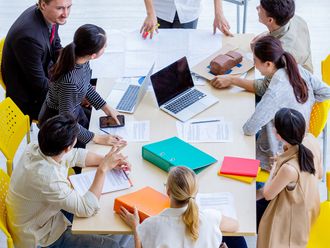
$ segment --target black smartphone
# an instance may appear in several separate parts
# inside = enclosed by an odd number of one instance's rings
[[[113,117],[109,116],[104,116],[100,117],[99,122],[100,120],[100,128],[117,127],[121,127],[125,125],[125,120],[124,115],[118,115],[117,117],[120,123],[119,125],[118,125]]]

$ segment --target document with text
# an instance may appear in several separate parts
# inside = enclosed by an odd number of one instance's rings
[[[237,219],[236,211],[235,209],[234,198],[231,192],[218,192],[216,193],[198,193],[196,197],[196,202],[200,209],[213,209],[218,210],[224,215],[232,218]]]
[[[216,142],[232,142],[232,130],[231,123],[226,121],[222,118],[213,118],[211,119],[197,119],[188,121],[184,123],[177,121],[176,125],[178,134],[178,137],[188,142],[196,143],[199,142],[209,143]]]
[[[124,127],[108,128],[102,128],[101,130],[106,133],[120,136],[124,139],[129,142],[140,142],[149,141],[150,139],[150,122],[151,121],[148,120],[144,121],[127,121]]]
[[[118,170],[114,169],[107,172],[103,187],[102,194],[105,193],[121,190],[129,188],[133,185],[132,184],[130,180],[124,171],[120,169]],[[75,190],[81,195],[83,195],[88,191],[92,184],[96,173],[96,170],[91,170],[93,171],[90,171],[79,174],[69,176],[69,179]]]

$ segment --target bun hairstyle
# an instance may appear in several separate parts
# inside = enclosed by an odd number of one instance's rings
[[[308,89],[306,83],[302,78],[299,71],[298,66],[293,56],[289,53],[284,51],[281,44],[280,40],[272,36],[268,35],[258,39],[254,45],[253,50],[255,56],[264,63],[268,61],[274,63],[277,69],[285,68],[287,72],[291,86],[293,87],[294,92],[297,102],[301,103],[305,103],[308,98]]]
[[[55,81],[70,71],[74,69],[76,62],[77,57],[82,57],[90,55],[97,53],[105,46],[106,42],[106,36],[105,32],[102,28],[92,24],[85,24],[78,28],[75,33],[73,41],[65,47],[63,48],[57,61],[50,70],[51,80]]]
[[[276,112],[274,120],[277,133],[287,142],[292,145],[298,145],[299,149],[298,156],[300,171],[309,173],[315,175],[314,159],[313,153],[306,147],[302,143],[305,135],[306,125],[305,119],[301,113],[293,109],[287,108],[283,108]]]
[[[172,198],[179,204],[188,205],[186,211],[182,214],[182,219],[186,227],[186,230],[189,236],[195,241],[199,238],[199,212],[198,207],[195,201],[195,197],[198,191],[198,187],[195,173],[190,169],[186,167],[180,166],[176,166],[171,169],[168,176],[167,183],[167,188],[170,193]]]

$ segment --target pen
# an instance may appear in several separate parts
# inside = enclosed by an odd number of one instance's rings
[[[129,182],[131,186],[133,186],[132,182],[128,176],[124,169],[122,169],[123,172]]]
[[[220,120],[206,120],[204,121],[198,121],[192,122],[189,124],[194,124],[207,123],[216,122],[220,122]]]
[[[154,30],[160,26],[160,25],[158,22],[153,28],[148,31],[147,31],[143,33],[143,38],[145,39],[148,35],[149,33],[154,31]]]

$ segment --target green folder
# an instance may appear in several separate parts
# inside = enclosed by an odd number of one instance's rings
[[[185,166],[195,171],[197,174],[208,166],[218,161],[211,156],[193,146],[182,140],[177,137],[173,137],[168,139],[142,146],[142,157],[146,160],[150,162],[163,170],[168,172],[172,166]]]

